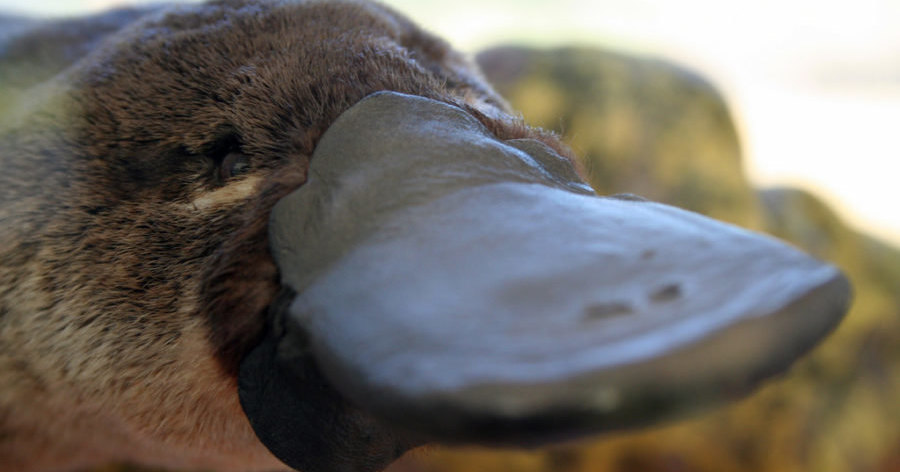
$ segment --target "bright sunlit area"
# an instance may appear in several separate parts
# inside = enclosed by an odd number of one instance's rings
[[[632,0],[563,0],[555,2],[515,0],[458,0],[452,3],[421,0],[391,0],[387,2],[464,51],[473,53],[492,45],[513,43],[547,47],[571,44],[592,45],[665,58],[690,67],[707,77],[725,94],[741,134],[749,177],[758,186],[787,185],[808,189],[834,207],[855,226],[895,243],[900,243],[900,217],[895,206],[900,200],[900,185],[896,184],[900,146],[896,131],[900,118],[900,3],[892,0],[836,1],[799,0],[747,2]],[[0,0],[0,9],[38,15],[74,15],[129,3],[106,0],[77,1],[45,0],[30,3]]]

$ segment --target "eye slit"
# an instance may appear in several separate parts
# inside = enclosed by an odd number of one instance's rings
[[[246,173],[251,169],[251,162],[249,157],[242,152],[242,144],[240,138],[236,133],[225,130],[214,141],[209,143],[203,150],[203,154],[215,165],[213,177],[216,181],[217,185],[221,185],[236,177]]]
[[[233,151],[228,153],[223,157],[219,166],[219,176],[222,182],[227,181],[235,177],[242,175],[250,170],[250,157],[238,151]]]

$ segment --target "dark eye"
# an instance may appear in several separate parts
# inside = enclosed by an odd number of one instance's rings
[[[247,172],[250,168],[250,158],[246,155],[238,151],[232,151],[225,155],[221,162],[219,170],[219,176],[223,182]]]

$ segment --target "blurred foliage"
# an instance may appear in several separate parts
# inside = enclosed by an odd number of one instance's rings
[[[710,84],[693,73],[663,61],[626,56],[595,49],[538,50],[506,47],[483,52],[477,59],[488,77],[528,122],[558,131],[578,154],[589,181],[599,193],[634,193],[774,234],[842,267],[856,288],[852,312],[835,333],[782,378],[768,383],[749,399],[696,419],[649,430],[532,452],[465,449],[434,449],[414,454],[392,468],[392,472],[514,472],[799,472],[900,471],[900,251],[852,230],[814,196],[795,189],[752,190],[742,170],[740,143],[724,99]]]
[[[900,251],[853,231],[813,196],[798,190],[778,189],[757,193],[749,184],[742,170],[740,143],[727,106],[717,90],[698,75],[663,61],[631,57],[593,49],[532,50],[520,48],[500,48],[484,52],[478,59],[486,74],[530,123],[559,131],[575,150],[590,181],[600,194],[633,193],[690,209],[751,228],[766,230],[842,267],[855,285],[855,303],[849,316],[834,335],[780,379],[770,382],[747,400],[698,418],[636,433],[610,435],[585,442],[528,452],[429,447],[411,452],[388,470],[392,472],[800,472],[900,472]],[[128,467],[102,469],[96,472],[137,472]]]

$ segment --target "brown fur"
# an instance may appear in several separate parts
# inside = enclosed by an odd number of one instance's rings
[[[68,41],[77,52],[59,59],[60,74],[34,87],[7,106],[0,137],[0,471],[67,470],[112,461],[222,470],[257,470],[283,467],[257,440],[238,405],[235,366],[262,331],[265,311],[279,289],[277,271],[268,253],[266,226],[270,209],[278,199],[304,183],[310,156],[320,135],[339,114],[368,94],[385,89],[434,98],[467,108],[501,138],[538,137],[559,148],[555,139],[528,129],[511,116],[502,101],[461,56],[387,8],[364,2],[281,2],[228,0],[211,4],[150,11],[132,24],[133,12],[115,17],[116,27],[88,28]],[[251,158],[251,171],[223,182],[217,175],[223,154],[236,148]],[[10,56],[54,31],[51,26],[7,43],[0,61],[24,60]]]

